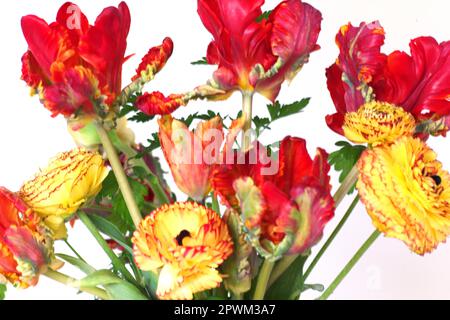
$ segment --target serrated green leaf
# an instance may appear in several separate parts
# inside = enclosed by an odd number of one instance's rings
[[[281,105],[280,105],[279,101],[275,101],[275,103],[273,104],[268,104],[267,107],[268,111],[270,115],[271,121],[272,121],[276,120],[280,109],[281,109]]]
[[[310,98],[305,98],[303,99],[290,104],[284,105],[282,106],[279,114],[279,118],[285,117],[296,114],[300,112],[309,104],[310,100]]]
[[[269,124],[270,126],[271,120],[268,118],[261,118],[257,116],[256,116],[254,117],[253,118],[253,122],[255,126],[255,129],[257,137],[259,137],[262,132],[263,131],[267,129],[271,130]]]
[[[136,114],[129,118],[128,119],[129,121],[133,121],[139,123],[145,123],[150,121],[154,119],[155,116],[151,115],[151,116],[146,114],[142,112],[137,112]]]
[[[5,294],[7,289],[6,285],[2,284],[0,284],[0,300],[4,300],[5,298]]]
[[[110,237],[114,240],[126,250],[130,253],[132,253],[132,249],[129,240],[126,239],[123,234],[118,227],[108,220],[100,216],[96,215],[91,215],[90,218],[99,231]]]
[[[118,115],[118,118],[121,118],[127,115],[132,112],[136,111],[136,109],[133,104],[128,104],[124,106],[123,106],[120,111]]]
[[[106,178],[104,180],[102,184],[102,187],[100,191],[97,195],[96,198],[96,203],[100,203],[102,199],[109,198],[113,198],[116,194],[118,190],[118,184],[115,176],[113,171],[111,170],[108,174]]]
[[[299,297],[292,296],[297,292],[301,292],[303,285],[303,270],[304,264],[308,256],[304,255],[299,255],[295,260],[268,290],[265,296],[265,299],[270,300],[295,300]]]
[[[191,62],[191,65],[209,65],[209,63],[207,61],[206,57],[203,57],[199,60]]]
[[[112,210],[113,214],[120,217],[122,221],[126,222],[126,223],[130,230],[134,230],[134,224],[128,209],[125,201],[120,191],[112,200]],[[136,203],[141,210],[145,203],[145,198],[148,193],[148,189],[140,183],[130,178],[128,178],[129,183],[132,190]]]
[[[277,100],[274,104],[270,104],[266,106],[269,112],[271,119],[272,122],[280,119],[286,117],[296,114],[302,111],[309,103],[310,102],[310,98],[304,98],[304,99],[288,104],[281,105]]]
[[[339,178],[339,182],[342,182],[347,176],[361,156],[361,154],[366,148],[365,146],[357,145],[353,145],[346,141],[338,141],[335,145],[341,148],[336,151],[330,153],[328,160],[331,166],[333,166],[336,171],[340,173]],[[355,188],[353,187],[349,190],[349,194],[353,193]]]

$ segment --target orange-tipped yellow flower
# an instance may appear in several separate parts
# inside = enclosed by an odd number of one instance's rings
[[[193,202],[165,205],[154,211],[142,221],[132,240],[135,260],[141,270],[159,273],[157,292],[158,297],[162,299],[193,299],[193,294],[219,286],[223,279],[217,269],[233,252],[233,243],[226,224],[221,219],[217,213],[212,210]]]
[[[53,259],[53,241],[49,235],[48,230],[35,213],[34,214],[17,195],[0,186],[0,283],[5,280],[20,288],[26,288],[34,285],[38,282],[39,274],[46,270],[47,266]]]
[[[383,102],[372,101],[361,106],[357,112],[352,112],[346,113],[344,121],[343,130],[346,137],[351,141],[357,143],[366,143],[374,145],[385,143],[390,143],[399,137],[404,136],[409,136],[413,135],[416,125],[414,117],[403,109],[399,107]]]
[[[362,200],[377,229],[390,237],[397,238],[405,242],[412,251],[422,255],[435,249],[440,242],[444,242],[446,238],[450,233],[450,174],[442,169],[442,165],[436,158],[436,154],[422,140],[409,137],[402,137],[390,145],[383,145],[364,152],[358,164],[360,173],[357,187]]]
[[[20,191],[20,196],[31,209],[39,215],[53,232],[54,239],[61,239],[67,237],[65,224],[65,220],[78,210],[78,208],[90,198],[94,196],[100,191],[102,183],[108,172],[103,160],[101,156],[97,153],[87,151],[84,149],[79,148],[68,152],[62,153],[50,162],[49,166],[37,174],[34,179],[24,184]]]

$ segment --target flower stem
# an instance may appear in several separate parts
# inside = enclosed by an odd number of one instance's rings
[[[243,91],[242,94],[242,115],[244,119],[244,122],[242,136],[241,150],[244,152],[248,150],[251,144],[251,134],[250,130],[252,126],[252,112],[253,96],[253,92]]]
[[[265,295],[270,276],[273,269],[275,263],[273,261],[266,259],[263,264],[260,271],[257,281],[256,288],[253,296],[253,300],[263,300]]]
[[[149,177],[148,182],[151,188],[159,202],[163,204],[170,202],[168,197],[165,191],[162,187],[158,178],[148,167],[145,162],[142,158],[138,158],[136,157],[138,153],[132,148],[128,145],[123,143],[117,136],[116,131],[110,131],[109,136],[114,145],[117,149],[123,153],[130,159],[130,163],[134,166],[138,166],[144,169],[146,173]]]
[[[122,166],[116,151],[106,131],[103,126],[99,123],[96,124],[97,131],[110,163],[117,180],[120,189],[130,214],[133,221],[137,228],[142,218],[141,214],[134,197],[133,192],[130,186],[128,179]]]
[[[304,274],[303,280],[306,281],[306,280],[316,265],[335,238],[342,228],[346,222],[348,218],[356,206],[359,202],[359,196],[357,195],[342,218],[338,224],[315,257]]]
[[[216,212],[220,215],[220,207],[217,197],[214,193],[214,191],[211,196],[212,198],[212,210]]]
[[[84,262],[86,262],[81,256],[71,245],[68,241],[67,239],[64,239],[65,244],[69,247],[69,248],[78,258],[79,259],[83,261]]]
[[[355,164],[336,192],[333,197],[335,204],[336,209],[357,181],[358,177],[358,169],[356,164]]]
[[[270,287],[289,267],[296,259],[299,255],[287,255],[282,258],[275,266],[268,283],[268,287]]]
[[[78,287],[73,285],[77,280],[57,271],[53,270],[49,268],[44,274],[44,275],[53,280],[68,286],[73,287],[79,290],[93,295],[104,300],[109,300],[110,298],[106,291],[102,289],[95,287]]]
[[[352,269],[364,254],[371,246],[379,236],[381,233],[377,230],[375,230],[350,260],[347,264],[338,275],[335,279],[319,298],[319,300],[326,300],[334,291],[337,287]]]
[[[139,285],[128,270],[127,270],[125,265],[117,256],[109,246],[90,219],[84,212],[80,211],[79,210],[78,215],[80,219],[85,225],[110,259],[114,267],[129,281],[135,284]]]

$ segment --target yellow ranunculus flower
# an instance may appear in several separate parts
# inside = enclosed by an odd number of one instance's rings
[[[67,237],[67,231],[65,225],[65,221],[83,204],[90,198],[96,195],[100,191],[103,179],[107,176],[108,170],[103,159],[98,153],[91,152],[81,148],[77,148],[68,152],[62,153],[52,160],[47,167],[36,175],[34,179],[24,184],[20,191],[20,196],[32,210],[42,217],[47,226],[53,231],[53,238],[60,239]]]
[[[193,202],[165,205],[154,211],[142,221],[132,240],[135,260],[140,269],[146,271],[152,271],[159,274],[157,294],[160,299],[170,299],[174,300],[187,299],[193,299],[193,294],[199,292],[217,287],[222,282],[222,278],[217,269],[233,252],[233,243],[226,224],[215,211]]]
[[[450,233],[450,174],[442,169],[442,165],[436,158],[436,154],[422,140],[403,136],[390,145],[382,145],[365,151],[358,163],[359,172],[358,191],[376,228],[387,236],[397,238],[405,242],[412,251],[422,255],[435,249],[439,243],[443,242]]]
[[[346,138],[355,143],[366,143],[376,145],[383,143],[390,143],[399,137],[404,136],[412,136],[414,132],[416,124],[413,116],[402,108],[383,102],[372,101],[363,105],[355,112],[350,112],[345,115],[343,130]]]

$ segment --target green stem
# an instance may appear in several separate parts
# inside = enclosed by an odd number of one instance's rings
[[[375,230],[350,260],[347,264],[338,275],[335,279],[319,298],[319,300],[326,300],[334,291],[337,287],[352,269],[364,254],[371,246],[379,236],[380,232],[377,230]]]
[[[212,198],[212,210],[213,210],[219,214],[220,214],[220,207],[217,197],[213,192],[211,196]]]
[[[356,206],[359,202],[359,196],[357,195],[342,218],[338,224],[315,257],[309,266],[304,275],[304,281],[307,281],[306,280],[316,265],[335,238],[342,228],[346,222],[348,218]]]
[[[170,201],[158,178],[148,167],[143,159],[135,157],[138,155],[137,151],[132,148],[128,145],[122,142],[118,137],[115,131],[110,131],[109,135],[115,147],[127,156],[127,158],[131,159],[130,162],[132,166],[138,166],[144,169],[147,175],[149,176],[148,181],[153,192],[160,203],[165,204],[170,202]]]
[[[75,288],[79,290],[93,295],[104,300],[110,300],[110,298],[106,291],[102,289],[95,287],[79,287],[74,285],[77,281],[77,280],[57,271],[53,270],[49,268],[44,274],[44,275],[53,280],[68,286]]]
[[[243,294],[241,293],[234,293],[236,294],[232,294],[232,300],[243,300]]]
[[[267,259],[263,262],[258,278],[255,291],[253,296],[253,300],[263,300],[265,295],[270,276],[273,269],[275,263],[274,262]]]
[[[78,215],[80,219],[91,233],[98,243],[100,245],[111,261],[113,265],[128,281],[132,282],[137,285],[139,285],[128,270],[125,265],[117,256],[109,246],[97,229],[88,216],[83,212],[79,210]]]
[[[65,244],[69,247],[69,248],[78,258],[84,262],[86,262],[81,256],[71,245],[68,241],[67,239],[64,239]]]
[[[340,186],[336,192],[333,197],[335,204],[336,209],[357,181],[358,177],[358,169],[356,164],[355,164]]]
[[[244,119],[244,123],[242,133],[242,137],[241,150],[245,152],[248,150],[251,144],[251,135],[250,130],[252,126],[252,112],[253,96],[253,92],[245,91],[242,94],[242,115]]]
[[[287,255],[282,258],[275,266],[268,283],[268,287],[270,287],[289,267],[296,259],[299,255]]]
[[[96,124],[97,131],[114,173],[116,177],[118,184],[128,209],[132,219],[137,229],[139,226],[139,224],[142,219],[141,214],[134,197],[133,192],[130,186],[128,179],[122,166],[116,151],[106,131],[103,126],[99,123]]]

